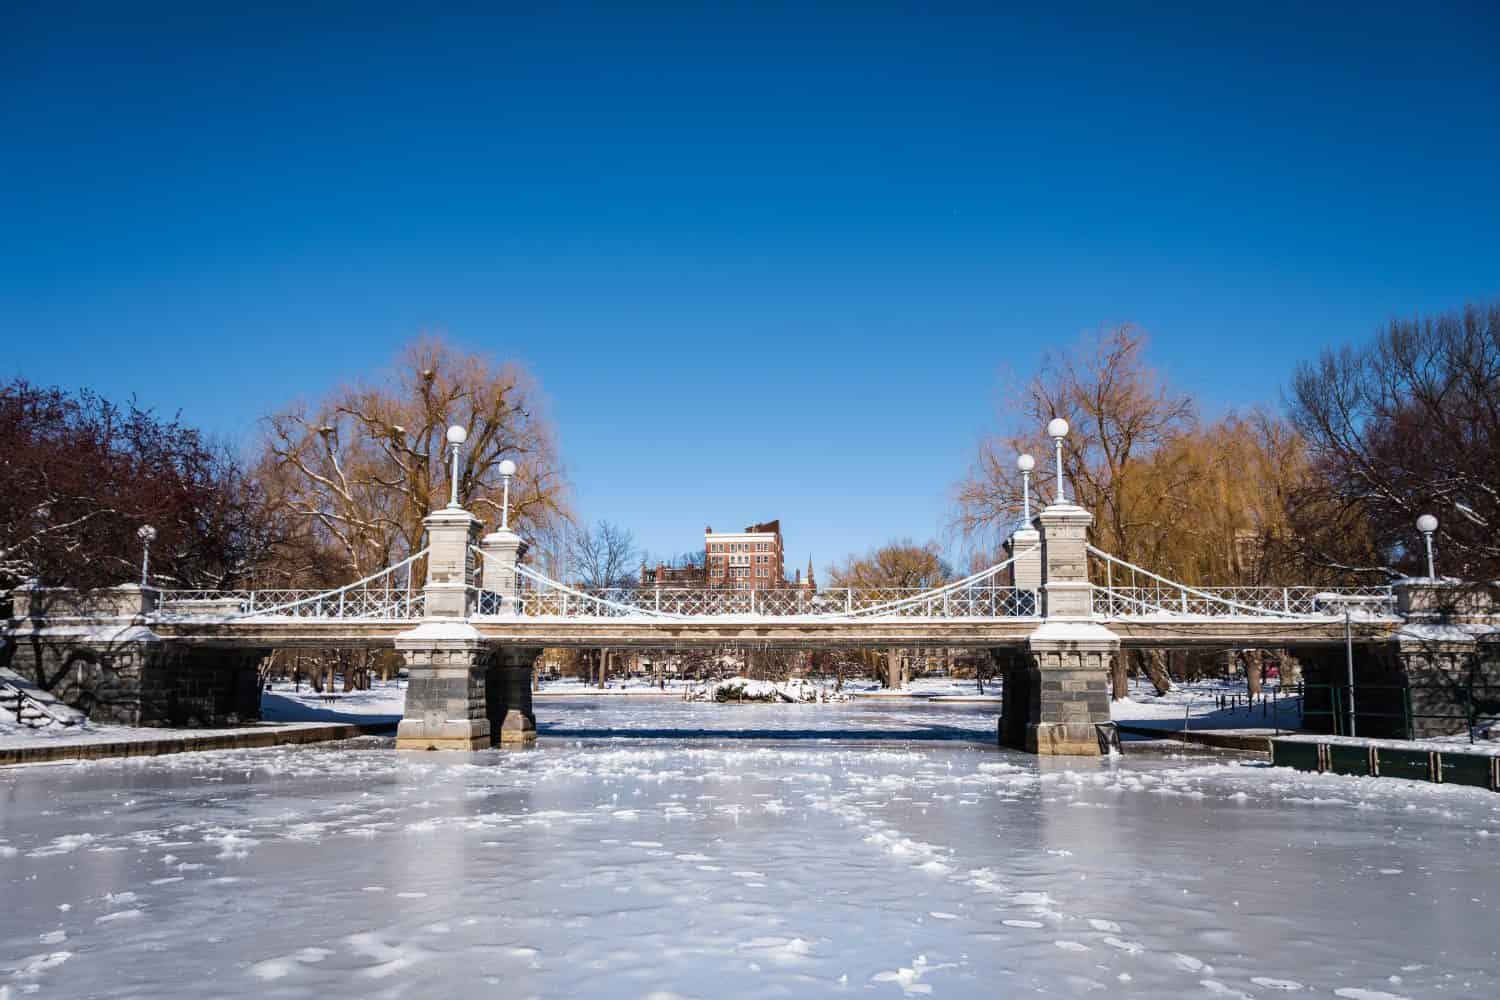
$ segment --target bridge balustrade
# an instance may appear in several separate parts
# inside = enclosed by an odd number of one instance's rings
[[[977,619],[1032,618],[1039,616],[1040,600],[1037,590],[996,585],[967,587],[940,593],[914,588],[832,588],[815,592],[797,589],[718,590],[699,588],[569,588],[561,591],[537,584],[519,588],[519,612],[522,616],[546,618],[709,617],[888,617],[934,619]],[[502,593],[475,588],[475,616],[496,617],[503,615]]]

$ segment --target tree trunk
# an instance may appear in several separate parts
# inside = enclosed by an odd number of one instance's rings
[[[901,674],[899,650],[892,648],[887,650],[886,656],[887,660],[886,687],[893,690],[901,688]]]
[[[1123,700],[1129,698],[1128,673],[1128,665],[1125,655],[1122,651],[1116,653],[1111,657],[1110,672],[1113,700]]]
[[[1166,668],[1167,652],[1159,648],[1133,651],[1132,655],[1136,656],[1138,666],[1147,676],[1159,696],[1168,693],[1172,687],[1172,682]]]
[[[1262,659],[1260,650],[1241,651],[1238,652],[1245,672],[1249,697],[1253,699],[1261,694],[1262,684]]]
[[[1278,684],[1283,688],[1300,683],[1302,679],[1301,663],[1285,649],[1276,650],[1278,665]]]
[[[606,680],[611,652],[606,649],[601,649],[599,655],[599,661],[597,681],[597,688],[601,690],[605,689],[606,685]]]

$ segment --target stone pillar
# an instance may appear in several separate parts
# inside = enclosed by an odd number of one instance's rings
[[[479,546],[485,555],[481,567],[483,586],[486,593],[499,595],[498,607],[482,609],[486,612],[509,617],[520,615],[516,566],[527,551],[528,545],[519,535],[507,528],[501,528],[485,536]]]
[[[1043,509],[1037,519],[1041,526],[1044,617],[1050,621],[1058,619],[1092,620],[1092,590],[1089,583],[1086,546],[1088,529],[1093,521],[1092,515],[1082,508],[1071,504],[1053,504]]]
[[[1014,557],[1010,570],[1011,585],[1019,591],[1029,592],[1029,596],[1019,598],[1018,612],[1024,615],[1041,615],[1041,589],[1043,583],[1041,533],[1029,526],[1015,531],[1005,544],[1007,554]]]
[[[1100,729],[1111,725],[1108,673],[1110,660],[1120,649],[1119,637],[1102,626],[1084,622],[1053,622],[1049,620],[1029,638],[1028,700],[1025,750],[1046,755],[1098,755],[1101,750]]]
[[[476,628],[464,622],[427,622],[396,637],[395,648],[405,659],[409,676],[404,715],[398,726],[396,745],[398,750],[476,750],[490,747],[494,742],[490,688],[495,655]]]
[[[533,666],[543,650],[539,648],[504,645],[497,649],[489,679],[489,701],[492,730],[496,735],[496,742],[503,746],[518,746],[533,743],[536,738],[536,726],[532,700]]]
[[[473,561],[470,546],[479,529],[479,521],[463,508],[447,507],[434,512],[424,519],[429,545],[427,579],[424,591],[426,620],[441,619],[454,620],[468,619],[472,609],[472,594],[469,588]]]
[[[1045,623],[1029,637],[1025,650],[996,654],[1005,664],[1004,700],[999,736],[1002,744],[1042,755],[1099,755],[1101,728],[1111,725],[1108,684],[1110,659],[1119,649],[1119,637],[1093,621],[1091,588],[1087,570],[1087,532],[1093,517],[1079,506],[1057,503],[1044,508],[1038,517],[1042,547],[1037,564],[1015,567],[1017,585],[1039,570]]]
[[[1010,569],[1011,585],[1019,589],[1039,591],[1042,585],[1042,562],[1041,533],[1034,528],[1026,527],[1016,531],[1005,543],[1007,555],[1015,557]]]

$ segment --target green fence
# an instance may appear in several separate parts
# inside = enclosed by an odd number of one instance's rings
[[[1406,739],[1415,738],[1415,723],[1427,721],[1449,722],[1466,726],[1471,743],[1481,722],[1496,720],[1500,703],[1500,685],[1477,680],[1472,674],[1461,681],[1420,684],[1380,684],[1356,683],[1351,707],[1348,684],[1299,684],[1300,710],[1305,728],[1308,719],[1328,719],[1327,731],[1335,735],[1377,735]],[[1414,693],[1422,704],[1438,699],[1452,703],[1452,711],[1414,710]],[[1419,697],[1428,694],[1440,697]]]
[[[1314,739],[1301,738],[1278,738],[1271,741],[1273,765],[1291,767],[1299,770],[1354,775],[1383,776],[1484,788],[1500,791],[1500,757],[1456,750],[1380,746],[1375,741],[1343,744],[1318,742]]]

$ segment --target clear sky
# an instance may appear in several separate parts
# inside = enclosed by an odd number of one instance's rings
[[[1385,319],[1500,294],[1500,16],[1496,5],[1251,5],[1218,13],[1154,3],[1147,12],[1000,13],[998,5],[519,5],[482,14],[443,13],[444,4],[212,12],[218,4],[81,6],[20,2],[0,11],[0,373],[138,398],[247,445],[266,410],[384,366],[400,343],[424,329],[532,366],[550,397],[582,515],[622,522],[655,554],[697,547],[705,523],[725,530],[780,516],[792,565],[828,561],[895,536],[936,537],[976,438],[1001,422],[1001,367],[1028,370],[1041,350],[1101,324],[1131,319],[1150,330],[1157,362],[1211,410],[1277,400],[1294,363],[1326,345],[1367,337]]]

